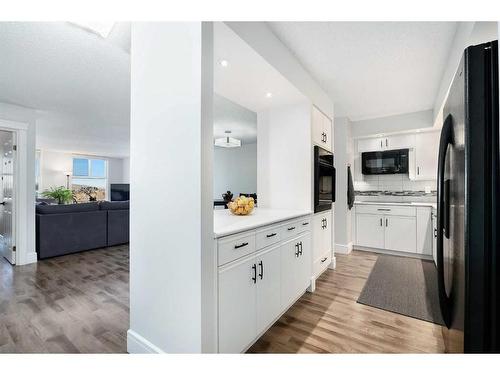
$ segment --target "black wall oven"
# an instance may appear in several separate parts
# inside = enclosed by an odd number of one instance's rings
[[[327,151],[316,145],[314,148],[314,213],[329,210],[332,208],[332,203],[335,202],[335,183],[336,173],[334,165],[334,157],[333,153]]]
[[[362,153],[362,174],[366,175],[381,174],[401,174],[408,173],[408,149],[401,149],[399,150],[395,150],[375,152],[366,152]]]

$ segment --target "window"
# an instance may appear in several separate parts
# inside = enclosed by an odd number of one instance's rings
[[[72,189],[76,202],[95,201],[105,200],[107,193],[107,160],[90,158],[77,157],[73,158]]]

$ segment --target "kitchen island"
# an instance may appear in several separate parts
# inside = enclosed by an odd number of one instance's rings
[[[248,349],[311,285],[312,268],[311,215],[310,211],[290,210],[280,210],[257,208],[248,216],[235,216],[227,210],[214,210],[214,244],[217,256],[216,272],[217,278],[217,353],[240,353]]]

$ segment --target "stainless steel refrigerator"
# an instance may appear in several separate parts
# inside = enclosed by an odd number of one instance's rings
[[[499,150],[498,41],[468,47],[464,53],[450,89],[443,113],[444,124],[441,133],[438,161],[437,267],[440,304],[444,322],[443,335],[447,352],[483,353],[500,352],[499,320],[500,316],[499,218]]]

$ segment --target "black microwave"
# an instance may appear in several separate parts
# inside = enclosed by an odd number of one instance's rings
[[[334,165],[334,154],[318,146],[314,146],[314,212],[319,212],[332,209],[332,203],[335,202],[335,181],[336,173]]]
[[[401,174],[408,173],[408,149],[398,149],[400,150],[395,150],[375,152],[366,152],[362,153],[362,174],[366,175],[383,174]]]

